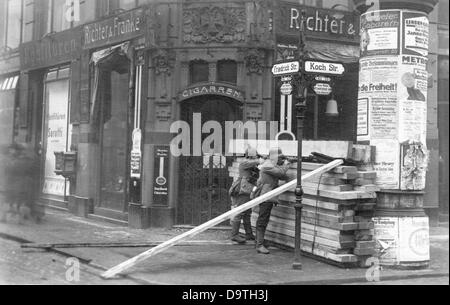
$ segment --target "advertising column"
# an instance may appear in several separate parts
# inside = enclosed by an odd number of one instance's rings
[[[378,195],[377,214],[375,221],[375,235],[378,241],[379,255],[382,263],[391,265],[404,264],[420,265],[429,262],[428,219],[423,212],[423,194],[428,158],[426,143],[427,105],[427,73],[426,69],[428,52],[428,19],[425,13],[401,9],[369,11],[361,15],[360,42],[360,61],[357,134],[358,141],[365,141],[376,147],[375,161],[373,165],[381,191]],[[408,227],[399,230],[399,226]]]

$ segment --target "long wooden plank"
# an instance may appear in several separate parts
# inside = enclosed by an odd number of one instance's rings
[[[110,278],[132,267],[154,255],[164,251],[185,239],[190,238],[208,229],[229,219],[234,216],[277,196],[290,189],[295,188],[298,180],[292,180],[269,192],[229,211],[211,220],[206,222],[195,228],[179,235],[157,246],[146,251],[111,268],[102,274],[102,277],[106,278]],[[342,164],[343,160],[336,160],[317,169],[306,175],[302,176],[302,180],[328,171]]]
[[[39,248],[43,249],[60,248],[123,248],[146,247],[154,247],[163,243],[163,241],[155,241],[153,242],[138,242],[134,243],[124,242],[117,242],[105,243],[101,242],[83,243],[27,243],[21,244],[21,248]],[[177,244],[176,246],[191,246],[214,245],[218,245],[222,246],[231,245],[235,245],[230,241],[201,240],[192,240]]]

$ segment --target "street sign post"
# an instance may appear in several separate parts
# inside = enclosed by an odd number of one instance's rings
[[[331,78],[326,76],[318,75],[314,77],[315,81],[322,82],[331,82]]]
[[[313,88],[314,92],[318,95],[329,95],[332,91],[332,90],[331,86],[327,83],[316,83]]]
[[[292,93],[292,89],[293,89],[291,84],[289,83],[283,83],[280,88],[280,91],[282,95],[290,95]]]
[[[328,62],[314,61],[310,60],[306,60],[304,64],[304,70],[306,73],[315,74],[321,74],[342,75],[345,71],[345,69],[342,63]]]
[[[272,71],[273,75],[278,76],[289,74],[293,74],[299,72],[300,70],[300,65],[299,61],[293,61],[291,62],[290,62],[275,64],[272,69]]]

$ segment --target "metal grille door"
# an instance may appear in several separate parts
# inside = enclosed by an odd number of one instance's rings
[[[230,199],[228,195],[228,190],[232,183],[232,179],[228,173],[228,169],[233,159],[218,155],[206,155],[201,157],[181,157],[180,162],[180,171],[179,196],[177,218],[178,224],[198,225],[224,213],[230,209]]]

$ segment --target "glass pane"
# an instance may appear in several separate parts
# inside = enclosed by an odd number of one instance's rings
[[[136,7],[136,0],[119,0],[119,7],[122,9],[126,10],[131,9],[135,7]]]
[[[0,145],[8,145],[12,143],[14,110],[15,92],[13,91],[0,91],[0,130],[2,131],[0,135]]]
[[[190,63],[190,83],[207,82],[209,79],[209,66],[207,62],[203,61],[195,61]]]
[[[237,80],[237,65],[235,61],[227,60],[225,61],[219,61],[217,68],[218,74],[218,81],[232,83],[232,84],[236,84]]]
[[[20,45],[21,25],[21,1],[13,0],[8,0],[8,11],[7,34],[7,41],[6,45],[11,48],[16,48]]]
[[[70,28],[70,21],[67,20],[66,15],[66,10],[67,12],[68,8],[66,5],[66,0],[53,0],[53,7],[52,11],[53,21],[53,26],[52,31],[58,32]]]
[[[68,133],[68,104],[69,82],[68,80],[61,80],[52,82],[46,84],[46,97],[45,132],[45,160],[44,183],[42,193],[63,196],[67,194],[66,183],[64,178],[55,174],[55,157],[54,152],[68,151],[67,141],[69,136]]]
[[[96,5],[97,1],[85,0],[81,0],[80,3],[80,11],[79,15],[80,19],[81,20],[77,21],[75,19],[74,24],[76,25],[83,24],[94,20],[95,19]]]
[[[101,206],[111,209],[122,211],[125,209],[125,203],[127,184],[126,186],[127,142],[127,111],[128,89],[128,73],[120,74],[114,71],[110,73],[105,73],[104,83],[102,87],[103,93],[103,130],[102,149],[101,192]]]
[[[5,45],[5,37],[6,33],[5,31],[7,17],[6,19],[6,6],[7,2],[5,1],[0,1],[0,49],[4,47]]]
[[[30,41],[32,40],[34,17],[34,2],[30,0],[24,1],[23,25],[23,34],[22,41],[25,42]]]

